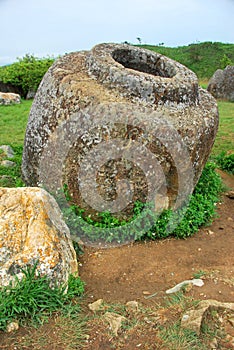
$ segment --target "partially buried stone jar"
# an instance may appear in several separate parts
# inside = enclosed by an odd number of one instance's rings
[[[156,210],[180,207],[193,190],[200,176],[211,150],[218,127],[218,112],[215,100],[208,92],[199,87],[196,75],[184,66],[155,52],[124,44],[99,44],[91,50],[67,54],[57,60],[45,75],[38,90],[31,109],[25,139],[22,170],[26,185],[46,187],[50,192],[58,193],[64,187],[69,194],[71,200],[93,218],[100,211],[109,211],[117,216],[128,220],[133,214],[134,203],[152,201]]]

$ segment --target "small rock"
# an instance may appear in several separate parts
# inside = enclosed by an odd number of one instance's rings
[[[215,234],[214,233],[212,230],[208,230],[208,234],[211,235]]]
[[[186,280],[178,284],[174,287],[170,289],[166,290],[166,294],[176,293],[177,292],[183,287],[189,284],[200,287],[204,285],[204,283],[202,279],[193,279],[191,280]]]
[[[193,283],[189,283],[185,285],[184,288],[184,289],[186,293],[190,292],[193,287]]]
[[[7,187],[12,187],[10,186],[14,183],[14,179],[10,176],[6,175],[1,175],[0,178],[0,186],[2,187],[6,187],[7,184]]]
[[[214,338],[210,343],[210,348],[211,350],[215,350],[218,349],[218,342],[216,338]]]
[[[94,302],[89,304],[88,305],[89,309],[94,312],[99,311],[100,311],[100,310],[102,307],[103,303],[103,299],[99,299]]]
[[[106,312],[104,316],[104,318],[109,324],[111,329],[115,336],[118,336],[118,331],[121,327],[123,321],[127,319],[125,317],[115,313],[111,312]]]
[[[229,323],[233,326],[231,327],[234,327],[234,317],[232,317],[228,319]]]
[[[145,295],[149,295],[152,294],[148,291],[143,291],[142,293]]]
[[[7,158],[13,158],[14,156],[14,152],[12,148],[8,145],[2,145],[1,147],[0,145],[0,150],[2,150]]]
[[[234,199],[234,191],[233,190],[231,191],[226,192],[226,196],[231,199]]]
[[[184,322],[188,320],[189,319],[189,315],[185,314],[182,316],[182,321]]]
[[[184,328],[189,329],[195,332],[199,335],[201,330],[201,325],[203,321],[204,315],[206,315],[209,311],[214,310],[234,310],[234,303],[227,303],[219,302],[215,300],[203,300],[197,305],[196,309],[192,309],[187,311],[184,315],[181,320],[181,327]]]
[[[126,303],[126,309],[130,314],[131,312],[134,313],[138,312],[139,306],[138,302],[136,301],[130,301]]]
[[[17,104],[21,103],[20,95],[18,94],[12,93],[8,93],[0,92],[0,105],[6,105]]]
[[[16,164],[17,163],[8,160],[5,160],[1,161],[1,166],[3,166],[7,168],[11,168],[15,166]]]
[[[6,331],[9,333],[15,331],[19,329],[19,325],[18,321],[14,321],[14,322],[9,323],[6,328]]]

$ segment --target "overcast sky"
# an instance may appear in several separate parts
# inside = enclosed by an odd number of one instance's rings
[[[12,62],[28,53],[41,57],[49,55],[56,55],[90,48],[101,42],[114,42],[118,43],[126,41],[137,44],[137,37],[141,37],[142,43],[152,44],[165,43],[165,46],[180,46],[203,41],[217,41],[234,43],[234,0],[100,0],[0,0],[0,31],[1,35],[0,46],[0,65]]]

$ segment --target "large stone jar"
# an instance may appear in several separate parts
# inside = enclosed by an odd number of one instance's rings
[[[218,112],[215,100],[208,92],[199,87],[196,75],[186,67],[158,53],[125,44],[99,44],[91,50],[67,54],[57,60],[45,75],[39,87],[32,106],[28,122],[24,147],[22,171],[26,184],[32,186],[43,186],[52,192],[57,192],[65,186],[71,200],[91,215],[95,216],[98,212],[107,210],[124,218],[131,218],[134,202],[153,201],[158,211],[168,207],[178,208],[191,193],[200,176],[211,150],[218,127]]]

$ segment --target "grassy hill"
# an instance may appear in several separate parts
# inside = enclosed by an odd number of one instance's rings
[[[217,42],[201,42],[203,43],[191,44],[187,46],[174,47],[176,48],[162,46],[162,45],[157,46],[149,45],[141,45],[139,46],[154,51],[158,52],[175,60],[183,64],[196,73],[199,79],[209,79],[218,68],[224,69],[228,64],[234,65],[234,44],[228,44]]]

